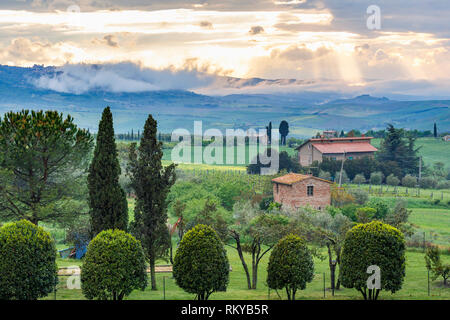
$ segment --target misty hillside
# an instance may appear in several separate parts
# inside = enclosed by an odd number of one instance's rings
[[[363,130],[384,128],[387,123],[411,129],[432,130],[433,122],[437,122],[440,131],[450,131],[450,100],[422,101],[397,101],[382,97],[374,97],[364,95],[349,99],[336,92],[311,92],[252,94],[210,95],[198,94],[186,89],[146,90],[120,92],[120,83],[113,83],[115,90],[107,90],[98,83],[83,91],[70,89],[71,81],[64,83],[64,89],[58,90],[58,77],[64,76],[58,68],[37,66],[30,68],[0,66],[0,113],[24,108],[35,109],[56,109],[74,116],[78,124],[95,132],[102,109],[108,105],[113,109],[116,132],[122,132],[142,128],[147,114],[152,113],[158,121],[159,129],[164,132],[169,132],[177,128],[185,128],[192,130],[194,120],[202,120],[204,128],[264,128],[270,120],[276,127],[281,120],[288,120],[292,136],[310,136],[321,129],[356,129]],[[242,88],[247,86],[297,84],[301,86],[302,82],[297,80],[275,80],[226,78],[227,85]],[[148,83],[149,87],[153,84],[146,78],[135,82],[137,86]],[[73,83],[78,85],[87,79],[78,79],[75,74]],[[40,85],[51,83],[56,89]],[[127,79],[132,88],[134,83]]]

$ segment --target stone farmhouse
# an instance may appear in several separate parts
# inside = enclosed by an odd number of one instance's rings
[[[301,166],[310,166],[315,161],[321,162],[325,158],[329,158],[333,160],[341,160],[346,159],[350,160],[360,158],[367,156],[373,157],[374,154],[378,149],[371,145],[371,141],[372,137],[342,137],[344,138],[331,137],[328,135],[323,135],[318,138],[311,138],[295,149],[298,151],[298,158]]]
[[[287,208],[296,209],[302,206],[306,206],[308,205],[316,209],[322,210],[327,206],[331,204],[331,188],[332,182],[330,181],[318,178],[311,175],[306,175],[294,173],[290,173],[283,176],[272,179],[273,187],[273,193],[274,201],[282,205],[282,207]]]

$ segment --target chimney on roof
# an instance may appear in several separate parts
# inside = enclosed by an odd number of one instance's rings
[[[334,130],[327,130],[323,131],[323,138],[329,139],[332,138],[337,137],[337,132]]]

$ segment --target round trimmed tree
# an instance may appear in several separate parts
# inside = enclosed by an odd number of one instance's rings
[[[82,291],[86,298],[90,299],[107,300],[121,300],[128,295],[135,289],[139,289],[144,290],[147,285],[147,276],[145,258],[140,242],[131,235],[121,230],[106,230],[99,233],[90,243],[87,250],[81,270],[81,283]]]
[[[386,290],[394,293],[401,289],[405,274],[405,242],[403,233],[396,228],[379,221],[374,221],[364,224],[359,224],[347,232],[342,250],[341,261],[341,274],[343,286],[357,289],[363,295],[364,299],[377,300],[380,290]],[[380,271],[380,288],[368,288],[368,281],[372,274],[367,270],[371,266],[377,266]]]
[[[173,266],[173,275],[178,286],[188,293],[195,294],[198,300],[207,300],[212,293],[219,291],[226,291],[229,280],[229,262],[223,244],[214,230],[210,227],[205,225],[199,224],[185,234],[182,239],[176,253]]]
[[[269,259],[269,262],[267,272],[267,283],[270,289],[285,289],[289,300],[295,300],[295,294],[298,289],[303,290],[306,288],[306,284],[312,281],[314,276],[314,263],[311,253],[303,239],[292,234],[285,237],[278,242],[274,248]]]
[[[53,291],[57,283],[57,279],[56,250],[54,242],[49,233],[43,229],[26,220],[22,220],[14,223],[7,224],[0,228],[0,300],[35,300],[46,296]]]

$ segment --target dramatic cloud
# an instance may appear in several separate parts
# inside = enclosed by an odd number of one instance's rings
[[[201,20],[200,25],[202,28],[211,29],[213,28],[213,24],[211,22],[207,21],[202,21]]]
[[[256,35],[264,32],[264,28],[261,26],[252,26],[249,32],[252,35]]]
[[[128,1],[118,0],[3,0],[0,4],[0,64],[27,66],[37,63],[68,68],[65,64],[104,64],[109,65],[91,82],[82,77],[76,88],[81,91],[98,86],[113,90],[119,89],[105,76],[110,71],[112,79],[125,83],[126,90],[156,90],[162,88],[193,88],[197,90],[219,90],[220,85],[229,90],[240,90],[219,77],[286,79],[297,79],[301,81],[290,87],[304,87],[306,83],[322,88],[340,84],[347,90],[389,90],[385,83],[395,84],[391,90],[419,90],[424,83],[429,93],[447,90],[439,83],[447,83],[450,78],[450,21],[450,6],[443,0],[420,0],[376,1],[381,11],[381,30],[367,29],[368,6],[375,4],[370,0],[245,0],[183,0]],[[126,75],[111,66],[130,61],[146,70],[162,70],[161,77],[168,72],[195,72],[200,75],[212,74],[213,84],[194,81],[193,85],[178,85],[177,79],[166,85],[157,84],[154,78],[132,78],[138,74]],[[66,83],[71,76],[66,74],[66,78],[42,80],[42,85],[60,90],[70,90]],[[259,83],[251,89],[278,86],[286,91],[286,83]],[[79,75],[72,69],[68,74]]]
[[[59,65],[71,60],[74,55],[74,47],[67,43],[60,42],[53,44],[46,41],[35,41],[25,38],[18,38],[13,40],[4,48],[0,52],[0,59],[4,64],[19,65],[47,64]]]
[[[214,76],[203,74],[194,70],[191,71],[187,70],[177,71],[168,69],[164,70],[156,70],[142,67],[133,63],[125,63],[94,65],[83,64],[71,65],[66,65],[56,69],[56,73],[52,76],[46,75],[34,80],[33,83],[36,87],[62,92],[79,94],[94,90],[100,90],[110,92],[137,92],[174,89],[181,90],[189,90],[195,88],[199,88],[210,85],[215,79]]]
[[[113,35],[105,35],[103,39],[105,40],[108,46],[114,47],[118,47],[118,43],[116,37]]]
[[[325,47],[321,47],[316,50],[312,50],[307,48],[304,43],[298,47],[297,45],[288,47],[285,51],[281,51],[277,49],[272,52],[272,57],[278,57],[293,61],[302,60],[300,61],[307,60],[311,60],[325,55],[331,51]]]

